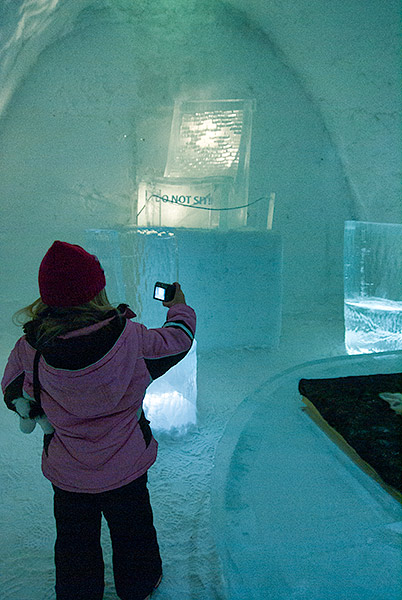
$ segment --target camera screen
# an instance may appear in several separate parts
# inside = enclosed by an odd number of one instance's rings
[[[155,289],[154,294],[154,298],[160,300],[164,300],[165,298],[165,288],[160,287],[156,286]]]

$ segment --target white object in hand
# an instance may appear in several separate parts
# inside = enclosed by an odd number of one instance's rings
[[[35,429],[37,422],[45,434],[50,434],[54,432],[54,428],[44,414],[33,419],[29,418],[29,414],[31,409],[36,403],[34,399],[24,392],[22,393],[25,395],[12,401],[20,418],[20,430],[24,433],[29,434]]]

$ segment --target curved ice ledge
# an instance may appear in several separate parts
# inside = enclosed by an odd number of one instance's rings
[[[400,541],[396,543],[402,517],[402,507],[373,480],[359,469],[301,410],[302,404],[297,388],[300,378],[325,378],[399,372],[402,364],[402,351],[360,356],[332,358],[301,364],[269,379],[254,393],[246,398],[228,424],[216,451],[212,485],[212,514],[217,544],[223,563],[228,595],[231,600],[299,599],[320,600],[325,597],[372,600],[384,597],[384,581],[380,571],[387,564],[387,600],[399,600],[402,588],[399,567],[402,556]]]

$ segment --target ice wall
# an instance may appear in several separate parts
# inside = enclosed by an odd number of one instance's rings
[[[400,57],[400,0],[353,0],[328,4],[327,0],[283,0],[269,3],[259,0],[227,0],[230,4],[246,12],[253,24],[264,32],[275,45],[285,63],[297,72],[299,80],[322,114],[327,129],[340,157],[352,196],[355,212],[354,219],[377,222],[401,222],[400,184],[402,167],[400,147],[401,68]]]
[[[16,0],[4,0],[0,7],[0,80],[2,84],[0,88],[0,116],[3,114],[14,93],[29,70],[35,63],[41,51],[56,40],[71,31],[76,16],[89,4],[88,0]]]
[[[284,239],[284,311],[310,311],[312,301],[320,306],[334,300],[342,307],[342,250],[344,218],[352,218],[351,198],[337,153],[314,101],[304,90],[296,74],[284,62],[269,38],[226,4],[214,1],[165,3],[161,0],[151,3],[121,1],[94,3],[77,17],[71,32],[44,49],[16,92],[1,123],[0,195],[8,202],[1,229],[1,246],[8,249],[3,261],[6,274],[1,300],[11,303],[3,314],[9,315],[16,305],[30,301],[36,288],[36,269],[43,254],[56,237],[83,244],[84,228],[112,228],[126,224],[136,198],[138,173],[161,176],[165,165],[174,101],[178,98],[256,98],[256,107],[251,151],[249,201],[276,192],[274,227]],[[266,224],[267,205],[259,202],[249,209],[248,224],[257,228]],[[248,258],[249,269],[253,269],[253,257]],[[325,221],[321,216],[325,204]]]

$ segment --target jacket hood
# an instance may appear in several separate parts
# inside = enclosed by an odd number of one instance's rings
[[[26,323],[23,327],[27,342],[36,349],[42,350],[57,346],[61,339],[65,339],[76,336],[87,335],[105,326],[113,319],[117,317],[121,318],[130,319],[137,316],[126,304],[120,304],[117,308],[107,312],[102,320],[79,329],[69,330],[69,324],[65,317],[66,313],[66,309],[60,309],[53,307],[49,307],[36,318]],[[49,317],[56,318],[62,315],[64,316],[65,328],[65,332],[55,337],[42,340],[39,339],[39,329],[44,320]]]

